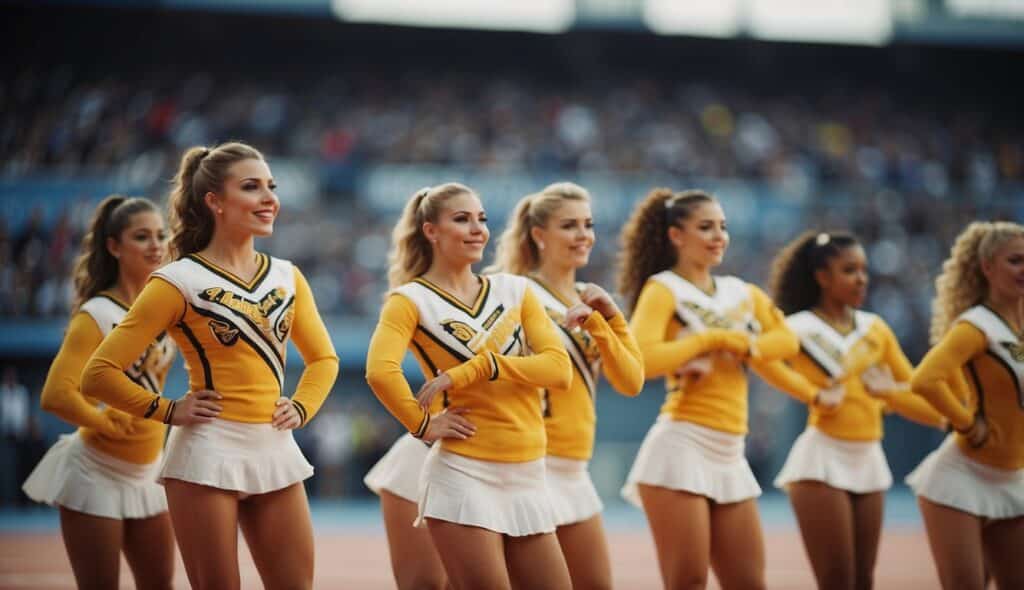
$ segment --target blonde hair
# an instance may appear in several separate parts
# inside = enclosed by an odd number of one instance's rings
[[[182,157],[169,200],[170,252],[172,260],[204,249],[212,239],[215,223],[213,214],[205,200],[207,192],[218,192],[222,190],[229,168],[237,162],[249,159],[264,160],[263,155],[252,146],[238,142],[219,144],[213,148],[195,147],[188,149]]]
[[[676,263],[677,253],[668,236],[669,228],[689,218],[698,205],[716,201],[712,195],[700,190],[689,190],[677,193],[667,188],[655,188],[638,204],[620,234],[621,248],[619,254],[618,287],[630,310],[634,308],[642,288],[649,277],[659,272],[670,268]]]
[[[432,263],[433,250],[422,229],[423,224],[427,222],[436,222],[445,203],[453,197],[463,194],[476,194],[473,190],[463,184],[452,182],[422,189],[410,198],[392,232],[391,248],[388,254],[389,269],[388,274],[389,289],[393,289],[406,283],[427,271]]]
[[[968,309],[982,302],[988,292],[989,284],[982,271],[982,262],[990,260],[1001,247],[1011,239],[1024,236],[1024,226],[1010,222],[972,222],[956,239],[948,258],[943,264],[941,273],[935,281],[936,295],[932,305],[932,320],[930,330],[930,342],[934,344],[941,340],[958,316]]]
[[[504,230],[497,243],[495,262],[483,271],[488,273],[505,272],[520,275],[525,275],[538,267],[540,262],[540,252],[531,234],[532,228],[545,226],[554,211],[566,201],[590,202],[590,195],[582,186],[569,182],[562,182],[549,185],[540,192],[523,197],[517,204]]]

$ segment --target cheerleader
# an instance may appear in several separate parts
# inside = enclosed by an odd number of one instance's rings
[[[172,254],[179,259],[155,272],[126,316],[94,354],[83,374],[83,392],[132,415],[174,425],[160,476],[166,491],[174,530],[192,588],[238,589],[239,583],[237,531],[240,525],[265,588],[311,588],[313,576],[313,533],[303,483],[314,471],[295,443],[291,430],[305,425],[314,416],[332,387],[339,363],[306,280],[293,264],[255,251],[254,237],[271,235],[279,204],[269,166],[257,150],[241,143],[227,143],[210,149],[197,147],[185,152],[170,199]],[[147,342],[167,331],[184,353],[191,391],[176,402],[143,388],[124,374]],[[307,364],[292,397],[284,397],[285,351],[290,337]]]
[[[907,418],[929,426],[945,428],[945,420],[928,403],[908,390],[912,367],[887,324],[877,315],[857,309],[863,304],[868,284],[868,264],[864,250],[853,235],[842,232],[823,233],[808,231],[787,245],[773,262],[771,285],[773,299],[787,315],[786,322],[801,340],[801,354],[786,362],[778,361],[755,367],[763,378],[809,407],[808,427],[794,445],[774,485],[788,492],[819,588],[871,589],[882,523],[884,494],[893,482],[881,445],[883,411],[896,411]]]
[[[906,478],[916,494],[941,583],[944,589],[983,589],[986,565],[999,590],[1024,588],[1024,561],[1020,560],[1024,539],[1024,225],[1006,222],[978,222],[970,224],[958,237],[937,281],[930,336],[934,344],[913,374],[912,387],[946,417],[955,431]]]
[[[99,203],[74,268],[75,308],[61,347],[49,371],[41,396],[41,408],[79,427],[75,433],[61,437],[40,462],[22,487],[31,499],[59,507],[62,535],[78,588],[117,588],[122,551],[140,589],[171,589],[174,567],[174,542],[164,491],[156,481],[166,425],[134,417],[115,408],[105,408],[81,393],[80,378],[84,365],[106,335],[122,320],[150,274],[165,261],[167,251],[164,221],[154,204],[146,199],[112,196]],[[134,380],[151,395],[159,394],[176,351],[173,342],[162,334],[148,340],[124,369],[125,378]]]
[[[643,507],[651,527],[666,588],[705,587],[710,564],[723,588],[764,588],[764,547],[756,500],[761,491],[744,456],[744,436],[747,430],[747,385],[744,362],[751,358],[769,361],[798,353],[798,338],[786,327],[781,313],[761,290],[733,276],[713,276],[710,271],[721,262],[729,241],[724,213],[716,199],[701,191],[675,192],[656,188],[638,205],[623,231],[619,288],[634,311],[631,326],[641,349],[646,378],[666,377],[668,396],[658,419],[645,438],[623,490],[624,498]]]
[[[587,264],[595,239],[589,194],[579,185],[559,182],[520,200],[497,246],[497,263],[488,270],[528,276],[531,287],[554,322],[574,367],[572,386],[567,390],[544,390],[544,420],[547,437],[546,475],[555,509],[558,539],[566,560],[574,589],[611,588],[610,561],[600,513],[603,507],[586,468],[593,451],[596,424],[595,403],[596,385],[602,370],[616,391],[632,397],[639,393],[644,383],[640,351],[621,312],[608,294],[598,285],[576,283],[576,271]]]
[[[484,210],[475,192],[461,184],[448,183],[420,191],[410,199],[394,231],[389,282],[394,287],[386,301],[368,351],[367,381],[382,403],[417,439],[434,444],[421,471],[416,526],[426,525],[452,587],[456,589],[485,588],[570,588],[571,582],[554,534],[555,520],[545,483],[545,437],[539,389],[568,389],[572,367],[555,329],[524,278],[506,274],[475,276],[470,266],[480,260],[489,237]],[[414,396],[400,368],[406,348],[412,349],[429,379]],[[444,411],[432,413],[435,396],[441,398]]]

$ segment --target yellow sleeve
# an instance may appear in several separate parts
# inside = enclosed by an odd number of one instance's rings
[[[562,390],[570,389],[572,379],[572,365],[564,346],[550,318],[532,290],[526,288],[522,304],[522,323],[531,352],[528,356],[506,356],[491,352],[480,354],[446,372],[452,380],[454,389],[466,387],[484,379],[511,381],[539,388]]]
[[[635,337],[642,356],[645,378],[650,379],[666,375],[688,362],[717,348],[723,339],[729,336],[745,340],[747,336],[737,331],[713,329],[687,335],[680,339],[666,340],[666,331],[675,314],[675,298],[667,287],[655,281],[648,281],[640,292],[630,323],[630,328]]]
[[[600,352],[602,372],[614,389],[620,393],[632,397],[639,394],[644,384],[643,363],[639,348],[623,315],[620,312],[607,321],[599,312],[593,312],[588,318],[583,326],[595,340]]]
[[[908,419],[921,424],[941,429],[945,427],[946,419],[930,404],[923,398],[908,390],[895,392],[881,397],[889,411],[893,411]],[[886,343],[882,361],[889,367],[896,382],[908,383],[913,376],[913,367],[903,351],[895,335],[888,326],[883,323],[883,332]]]
[[[753,356],[765,362],[790,358],[797,355],[800,351],[800,345],[798,337],[787,325],[783,314],[760,288],[750,285],[754,306],[754,314],[761,327],[761,333],[755,338],[754,345],[755,352]]]
[[[40,401],[42,409],[55,415],[69,423],[110,434],[112,425],[103,412],[88,401],[82,394],[80,387],[82,371],[92,354],[103,340],[102,333],[92,316],[84,312],[78,312],[72,318],[61,347],[50,368],[43,387]]]
[[[763,380],[773,387],[789,395],[795,399],[805,404],[813,404],[820,388],[816,385],[803,374],[794,369],[783,361],[778,360],[767,362],[760,359],[750,359],[750,365]]]
[[[417,437],[421,437],[429,424],[429,413],[421,409],[402,371],[401,365],[418,323],[418,312],[414,303],[404,296],[393,294],[385,302],[378,323],[370,341],[367,357],[366,379],[373,392],[390,413]]]
[[[338,373],[339,360],[329,336],[328,332],[317,310],[314,297],[307,281],[297,267],[293,267],[295,274],[295,314],[291,337],[304,361],[305,368],[291,400],[298,406],[303,426],[315,416],[330,392]]]
[[[986,336],[974,326],[966,322],[957,322],[938,344],[929,351],[914,372],[911,382],[912,391],[922,396],[937,410],[946,417],[955,429],[963,431],[970,427],[975,419],[953,388],[958,381],[956,374],[973,357],[985,351],[987,344]],[[959,381],[964,380],[961,374]]]
[[[101,400],[112,406],[137,417],[163,421],[172,404],[170,399],[155,394],[133,382],[124,372],[135,362],[160,333],[164,332],[184,315],[186,309],[184,297],[177,288],[159,277],[154,277],[146,285],[123,320],[103,341],[93,354],[85,368],[82,377],[82,394]]]

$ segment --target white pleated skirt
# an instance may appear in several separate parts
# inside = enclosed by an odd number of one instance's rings
[[[621,493],[626,500],[638,507],[642,507],[637,485],[644,484],[701,495],[719,503],[730,503],[742,501],[760,496],[761,490],[744,455],[745,441],[743,436],[723,432],[689,422],[672,420],[669,416],[661,415],[646,435]]]
[[[387,452],[370,470],[364,478],[364,484],[378,496],[384,490],[413,503],[418,502],[420,477],[430,449],[426,444],[409,434],[405,434],[397,440]]]
[[[171,427],[159,481],[175,479],[237,492],[244,496],[266,493],[282,489],[311,477],[314,469],[305,458],[295,441],[291,430],[275,430],[269,423],[253,424],[218,419],[208,423]]]
[[[438,444],[431,449],[424,465],[418,503],[418,516],[413,526],[425,526],[425,520],[429,518],[482,528],[510,536],[523,536],[553,532],[556,527],[554,514],[546,483],[544,458],[522,463],[507,463],[478,460],[442,450]]]
[[[47,452],[24,483],[22,488],[28,497],[37,502],[59,506],[94,516],[116,519],[138,519],[149,518],[168,511],[164,490],[157,482],[160,460],[149,464],[137,464],[124,461],[92,448],[76,433],[61,436]]]
[[[960,449],[954,436],[949,435],[939,448],[932,452],[906,478],[906,482],[916,494],[938,504],[948,506],[974,515],[991,519],[1003,519],[1024,516],[1024,469],[1004,470],[984,465],[967,457]]]
[[[546,477],[556,524],[562,526],[586,521],[603,510],[603,505],[589,474],[587,461],[550,456],[545,457],[546,467]]]
[[[860,494],[889,490],[892,484],[892,476],[880,441],[845,441],[828,435],[810,425],[796,440],[774,484],[777,488],[784,489],[791,483],[806,480],[823,482],[834,488]]]

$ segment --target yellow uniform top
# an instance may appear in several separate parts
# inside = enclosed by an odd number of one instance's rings
[[[913,390],[923,396],[940,412],[947,417],[954,428],[961,431],[971,427],[975,414],[982,413],[989,426],[989,438],[979,447],[974,449],[963,435],[955,435],[960,448],[966,456],[980,463],[1001,469],[1014,470],[1024,468],[1024,394],[1021,383],[1024,373],[1024,343],[1004,324],[994,313],[979,305],[963,315],[935,347],[930,350],[914,372],[912,380]],[[957,394],[957,382],[966,374],[970,390],[966,400]]]
[[[135,416],[164,421],[173,405],[170,399],[151,393],[125,377],[122,371],[156,335],[167,330],[182,350],[189,376],[189,391],[208,389],[220,393],[221,419],[249,423],[269,423],[283,389],[285,352],[288,338],[292,338],[306,365],[292,399],[300,413],[303,425],[316,414],[332,387],[338,371],[338,359],[318,311],[307,281],[290,263],[260,254],[260,272],[247,283],[193,254],[155,272],[125,318],[95,352],[83,375],[83,391]]]
[[[631,322],[631,328],[637,339],[642,354],[645,374],[648,379],[665,376],[668,394],[660,412],[676,420],[688,421],[728,433],[743,434],[747,432],[747,381],[744,364],[733,355],[720,353],[720,338],[739,335],[741,323],[757,323],[760,329],[756,336],[751,336],[752,352],[764,362],[795,355],[799,350],[798,338],[786,327],[783,315],[759,288],[735,279],[731,288],[742,292],[724,293],[723,281],[716,281],[719,285],[711,299],[730,297],[736,303],[725,309],[714,310],[702,305],[698,312],[705,317],[707,329],[696,331],[684,327],[685,316],[678,309],[699,307],[697,301],[682,301],[662,282],[650,279],[641,290]],[[673,371],[705,354],[710,358],[711,370],[698,379],[681,382],[673,376]]]
[[[770,384],[809,406],[808,424],[835,438],[856,441],[878,441],[883,435],[883,411],[894,411],[907,418],[925,425],[941,428],[945,421],[932,407],[910,391],[909,382],[913,368],[888,325],[877,315],[859,312],[855,315],[855,328],[850,334],[842,335],[810,311],[804,311],[789,317],[802,321],[788,321],[791,326],[807,344],[798,355],[784,362],[754,363],[755,371]],[[830,379],[842,380],[846,393],[837,408],[825,409],[813,404],[818,391],[828,386]],[[862,377],[867,369],[888,374],[892,389],[877,395],[870,394]],[[839,371],[834,371],[833,366],[841,367]]]
[[[602,371],[616,392],[632,397],[640,393],[644,382],[642,360],[638,345],[621,313],[607,320],[599,312],[593,312],[579,330],[570,330],[563,328],[564,316],[571,304],[560,297],[537,279],[529,278],[532,287],[556,328],[573,365],[572,385],[566,390],[547,389],[544,393],[544,413],[547,436],[547,455],[587,461],[592,455],[596,426],[595,400],[597,383]]]
[[[104,337],[100,322],[106,319],[104,327],[109,331],[118,320],[122,319],[127,307],[110,295],[102,294],[83,305],[91,311],[80,310],[72,318],[61,347],[50,368],[41,395],[41,408],[80,428],[78,432],[83,441],[91,447],[123,461],[139,464],[148,464],[157,460],[162,449],[166,427],[158,422],[139,419],[112,407],[100,408],[97,400],[84,397],[80,387],[82,371],[93,352],[98,348]],[[161,334],[141,354],[124,375],[150,390],[150,397],[163,388],[175,351],[173,344],[165,334]],[[106,307],[111,308],[93,316],[101,298],[106,300]]]
[[[400,366],[406,349],[412,349],[423,367],[447,373],[454,383],[446,398],[451,406],[469,408],[467,418],[477,426],[475,435],[465,440],[447,438],[440,441],[445,450],[472,458],[502,462],[525,462],[544,457],[546,442],[541,406],[541,388],[565,390],[571,385],[571,362],[549,318],[523,278],[501,273],[481,278],[481,291],[473,306],[467,306],[437,286],[421,278],[395,290],[386,301],[368,351],[366,380],[380,401],[414,435],[423,436],[431,416],[420,408]]]

